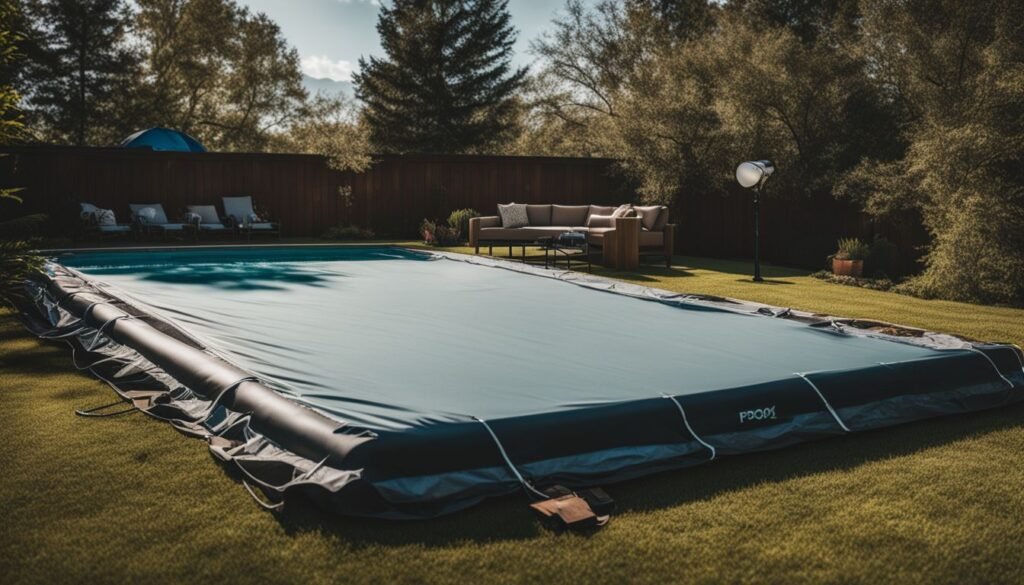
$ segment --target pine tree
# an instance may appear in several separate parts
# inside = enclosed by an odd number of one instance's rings
[[[44,137],[78,145],[107,143],[112,139],[109,121],[117,118],[114,108],[125,80],[135,69],[137,58],[126,44],[126,26],[130,15],[124,0],[38,0],[30,3],[36,29],[31,34],[30,62],[26,73],[28,108]]]
[[[511,26],[506,0],[395,0],[392,7],[382,7],[377,28],[387,58],[359,59],[360,71],[355,77],[356,95],[365,103],[365,114],[374,146],[382,152],[453,153],[482,152],[501,142],[513,126],[516,103],[512,95],[521,84],[526,73],[526,68],[512,69],[511,57],[517,31]]]

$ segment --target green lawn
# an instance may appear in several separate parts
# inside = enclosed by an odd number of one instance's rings
[[[139,414],[92,421],[73,416],[73,408],[107,403],[113,394],[101,383],[73,370],[65,347],[42,343],[25,334],[10,313],[0,313],[0,436],[4,449],[0,494],[0,583],[203,581],[218,577],[234,582],[645,582],[856,583],[899,582],[988,583],[1024,581],[1024,484],[1022,406],[941,419],[813,443],[779,451],[721,460],[709,465],[609,486],[621,509],[609,526],[593,535],[553,535],[536,524],[520,496],[500,499],[454,516],[426,522],[394,523],[330,517],[300,506],[276,515],[259,510],[238,482],[211,458],[203,444]],[[1024,310],[930,301],[824,283],[797,271],[768,267],[769,284],[748,283],[748,264],[681,257],[677,269],[649,268],[639,274],[614,276],[672,290],[728,296],[847,316],[869,317],[986,339],[1024,343]]]

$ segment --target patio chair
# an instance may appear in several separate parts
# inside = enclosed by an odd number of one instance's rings
[[[132,214],[133,222],[140,233],[146,235],[159,235],[165,238],[168,233],[195,234],[195,227],[187,222],[170,222],[161,204],[157,203],[147,203],[145,204],[129,204]]]
[[[229,218],[219,216],[214,205],[189,205],[186,220],[196,231],[197,239],[200,234],[205,233],[227,235],[231,235],[235,232],[231,227],[232,222]]]
[[[118,224],[113,210],[100,208],[93,204],[81,202],[80,207],[80,216],[83,226],[83,232],[88,235],[93,236],[99,241],[106,237],[130,236],[133,232],[131,224]]]
[[[280,236],[281,232],[280,222],[270,222],[262,218],[256,213],[251,196],[243,196],[239,197],[222,197],[225,213],[232,221],[233,227],[240,233],[244,233],[247,239],[254,233],[262,233]]]

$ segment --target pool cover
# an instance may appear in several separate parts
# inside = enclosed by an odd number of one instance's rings
[[[572,487],[602,484],[737,454],[940,415],[1006,405],[1024,396],[1024,360],[1014,346],[969,342],[952,336],[730,300],[671,293],[610,280],[489,259],[379,247],[249,247],[136,252],[88,252],[61,256],[29,284],[40,319],[31,320],[38,335],[71,342],[76,363],[106,380],[132,405],[189,433],[207,438],[215,455],[234,464],[274,502],[298,492],[342,513],[395,518],[429,517],[460,509],[491,496],[558,483]]]

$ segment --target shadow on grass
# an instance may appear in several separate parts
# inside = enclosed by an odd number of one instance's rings
[[[706,465],[666,472],[605,487],[616,500],[619,513],[651,512],[711,499],[717,496],[765,483],[776,483],[829,472],[850,470],[868,463],[908,455],[961,440],[1021,426],[1024,404],[1006,408],[927,420],[905,425],[828,439],[779,450],[725,458]],[[401,522],[367,519],[342,518],[315,508],[305,501],[290,501],[284,512],[276,517],[289,534],[316,533],[323,537],[343,540],[349,546],[358,547],[416,545],[431,547],[442,547],[465,542],[484,543],[530,539],[546,532],[527,507],[527,498],[521,494],[487,501],[470,509],[433,520]]]

